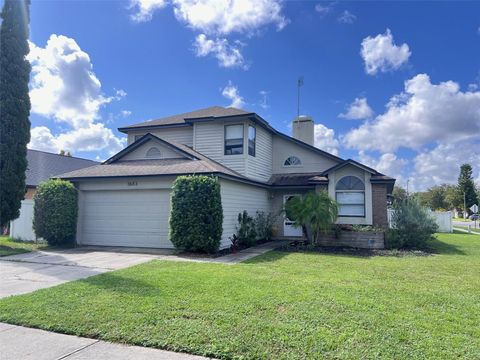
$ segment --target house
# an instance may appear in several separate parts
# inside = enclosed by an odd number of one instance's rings
[[[94,165],[98,165],[98,162],[75,157],[56,154],[40,151],[27,149],[27,158],[28,166],[26,172],[26,190],[24,199],[21,204],[20,217],[10,222],[10,237],[26,240],[35,240],[35,235],[32,228],[34,197],[37,187],[41,182],[45,181],[54,176],[63,173],[87,167]]]
[[[118,129],[128,135],[128,146],[102,164],[70,172],[59,177],[73,181],[79,190],[79,214],[77,240],[80,245],[90,245],[173,248],[168,236],[171,186],[177,176],[188,174],[209,174],[219,177],[224,217],[221,249],[230,246],[229,237],[236,232],[237,214],[245,210],[253,216],[257,210],[279,214],[285,202],[308,191],[326,190],[341,205],[337,223],[387,226],[387,194],[391,193],[395,180],[353,160],[345,160],[314,147],[314,121],[307,116],[293,120],[293,138],[276,130],[258,114],[239,109],[215,106],[186,113],[140,123]],[[275,225],[275,236],[279,238],[297,238],[302,236],[302,230],[294,227],[289,219],[282,215]]]

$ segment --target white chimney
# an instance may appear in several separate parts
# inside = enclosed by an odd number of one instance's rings
[[[293,120],[292,124],[292,128],[293,138],[304,142],[312,146],[314,145],[314,122],[312,116],[301,115]]]

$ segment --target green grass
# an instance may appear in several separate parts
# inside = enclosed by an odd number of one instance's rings
[[[362,257],[328,254],[271,252],[242,264],[233,265],[156,261],[20,296],[0,300],[0,321],[111,341],[162,348],[227,359],[378,359],[479,359],[480,349],[480,236],[469,234],[440,234],[432,245],[439,254],[425,257]]]
[[[42,243],[37,244],[33,242],[18,241],[5,236],[0,236],[0,257],[18,254],[25,253],[44,248],[48,247],[46,244]]]

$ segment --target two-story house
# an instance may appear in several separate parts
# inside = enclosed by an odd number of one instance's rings
[[[190,174],[209,174],[217,176],[220,181],[224,218],[221,248],[230,246],[229,237],[235,233],[238,213],[246,210],[253,216],[257,210],[278,214],[275,237],[282,238],[302,237],[302,230],[294,227],[281,211],[286,201],[309,191],[326,190],[339,204],[338,223],[387,226],[387,194],[391,193],[395,180],[353,160],[345,160],[314,147],[314,123],[310,117],[301,117],[292,122],[293,138],[276,130],[257,114],[239,109],[217,106],[124,127],[118,130],[128,135],[128,146],[102,164],[64,174],[59,177],[73,181],[79,190],[79,216],[77,238],[78,244],[85,245],[173,248],[168,236],[171,188],[176,176]]]

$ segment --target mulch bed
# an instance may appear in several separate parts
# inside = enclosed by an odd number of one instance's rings
[[[279,246],[274,250],[284,252],[309,252],[329,254],[335,254],[353,256],[363,257],[386,256],[402,257],[409,256],[431,256],[435,254],[427,249],[423,250],[410,250],[388,249],[368,249],[345,247],[330,247],[314,245],[308,243],[304,241],[295,241]]]

